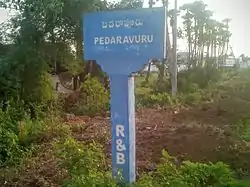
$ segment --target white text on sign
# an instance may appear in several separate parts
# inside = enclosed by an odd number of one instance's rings
[[[124,36],[120,36],[102,37],[94,37],[94,44],[97,45],[102,45],[119,44],[149,44],[153,42],[154,38],[152,34],[147,35],[143,35],[143,34],[141,35]]]
[[[143,20],[139,19],[131,20],[125,19],[127,20],[119,20],[113,21],[115,20],[107,21],[103,21],[101,22],[101,26],[103,29],[110,28],[121,28],[119,27],[125,28],[138,27],[143,26]]]
[[[122,165],[120,164],[125,164],[126,161],[124,152],[126,149],[125,144],[123,142],[122,138],[125,138],[124,127],[123,125],[116,125],[116,163]]]

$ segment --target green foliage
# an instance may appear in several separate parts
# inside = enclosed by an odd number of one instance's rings
[[[149,107],[156,106],[173,106],[175,104],[173,98],[172,100],[172,96],[167,93],[149,93],[151,94],[139,95],[138,94],[137,102],[137,106]]]
[[[15,104],[12,100],[4,113],[1,109],[0,112],[0,130],[1,134],[0,139],[0,165],[13,164],[19,160],[19,157],[22,151],[22,148],[19,141],[19,125],[18,120],[22,119],[24,117],[25,119],[25,113],[23,109],[24,108],[18,108],[21,106],[17,104]]]
[[[244,180],[242,181],[237,181],[231,184],[231,187],[249,187],[250,185],[250,181]]]
[[[232,173],[228,166],[222,163],[210,164],[203,164],[199,163],[195,164],[190,162],[184,162],[183,166],[181,168],[181,173],[183,174],[186,181],[194,186],[221,186],[227,186],[234,181]]]
[[[137,182],[131,185],[135,187],[160,187],[164,186],[175,187],[205,187],[209,186],[214,187],[233,187],[237,186],[246,187],[248,183],[247,181],[240,182],[234,178],[234,174],[227,165],[220,162],[214,164],[212,163],[193,163],[189,161],[185,161],[181,163],[174,157],[170,156],[167,152],[163,150],[163,160],[162,164],[158,165],[156,171],[142,175]],[[68,177],[62,182],[62,186],[72,187],[73,186],[79,187],[98,186],[115,187],[124,185],[117,184],[112,178],[111,173],[111,169],[106,162],[106,157],[103,151],[103,147],[96,143],[86,144],[83,142],[79,142],[70,136],[65,139],[57,139],[54,145],[55,156],[57,156],[61,169],[66,169]],[[12,154],[17,153],[15,147],[11,146],[9,152]],[[27,133],[27,137],[33,136],[31,134]],[[65,133],[62,137],[66,137]],[[51,132],[49,130],[45,133]],[[15,145],[19,146],[17,142]],[[58,134],[57,130],[56,134]],[[11,140],[13,140],[12,136]]]
[[[242,139],[246,141],[250,141],[250,121],[249,117],[246,117],[246,118],[239,120],[238,123],[234,124],[234,129],[238,136]]]
[[[43,63],[39,59],[39,54],[35,51],[31,51],[25,48],[25,46],[16,47],[16,51],[5,59],[0,63],[0,72],[1,76],[0,81],[0,90],[1,94],[0,96],[0,100],[4,102],[8,101],[11,102],[15,99],[16,111],[20,106],[20,110],[26,110],[26,112],[31,108],[25,106],[30,106],[35,104],[38,105],[44,104],[49,100],[53,99],[52,88],[49,75],[44,71]],[[33,55],[29,55],[29,60],[27,60],[26,54],[28,54],[30,53]],[[21,116],[23,113],[22,111],[19,115]]]
[[[207,47],[206,60],[213,61],[213,58],[220,57],[217,59],[221,59],[224,63],[228,53],[228,47],[231,34],[229,30],[229,25],[230,19],[226,19],[221,22],[212,19],[213,12],[207,9],[207,5],[202,1],[193,1],[195,2],[185,4],[180,7],[184,14],[182,17],[183,21],[184,28],[183,33],[188,43],[188,57],[189,61],[188,64],[194,67],[201,66],[205,58],[204,53],[204,48]],[[222,50],[218,50],[219,47]],[[212,62],[207,62],[210,64]]]
[[[8,60],[4,59],[0,61],[0,84],[1,96],[0,94],[1,100],[6,100],[8,96],[17,96],[18,92],[18,91],[20,88],[20,79],[18,78],[20,73],[20,68],[17,66],[19,66],[16,62],[14,63],[10,63]]]
[[[1,133],[0,142],[0,166],[1,166],[7,163],[8,164],[12,163],[16,161],[18,156],[20,156],[21,149],[18,143],[18,137],[14,132],[7,128],[3,127],[3,123],[1,120],[0,129],[0,135]]]
[[[154,93],[159,93],[170,92],[171,90],[171,86],[170,79],[165,80],[165,79],[161,81],[159,80],[155,80],[151,85],[152,88]]]
[[[211,164],[194,163],[187,161],[184,162],[179,166],[176,165],[176,159],[168,155],[167,151],[163,151],[164,163],[158,166],[157,171],[149,176],[146,175],[138,181],[138,186],[150,184],[148,186],[159,186],[182,187],[199,187],[216,186],[221,187],[225,186],[226,187],[230,185],[236,181],[233,177],[233,174],[227,165],[219,162],[215,164],[209,163]]]
[[[66,137],[70,135],[68,126],[63,125],[58,117],[49,115],[44,116],[38,120],[31,120],[25,112],[22,107],[18,109],[18,105],[15,105],[11,102],[6,111],[4,112],[0,109],[0,134],[1,132],[0,141],[0,165],[4,165],[17,164],[21,158],[22,153],[26,152],[29,147],[33,144],[38,144],[47,139],[50,139],[62,137]]]
[[[86,80],[82,85],[80,91],[80,97],[78,101],[75,105],[73,110],[75,114],[80,115],[86,114],[88,115],[92,115],[101,114],[107,110],[107,108],[109,101],[109,94],[105,89],[103,85],[97,78],[88,76],[87,75]]]
[[[177,106],[181,105],[194,106],[204,103],[214,102],[216,101],[221,107],[234,110],[232,109],[236,108],[231,106],[225,106],[230,104],[234,105],[238,103],[243,108],[237,108],[243,115],[248,109],[248,104],[249,98],[247,93],[250,93],[249,78],[249,71],[241,71],[239,72],[234,70],[230,71],[223,71],[218,69],[213,66],[208,66],[204,67],[199,67],[190,69],[185,71],[179,72],[178,77],[178,93],[176,97],[172,97],[170,93],[170,84],[165,80],[162,82],[158,82],[155,80],[150,84],[146,86],[138,85],[138,88],[136,88],[137,106],[144,106],[148,107],[161,106]]]
[[[192,93],[182,94],[183,104],[190,105],[188,106],[196,105],[200,104],[202,100],[202,93],[200,92],[196,92]]]
[[[190,93],[180,94],[178,96],[174,97],[170,94],[165,92],[162,93],[146,92],[145,93],[141,92],[137,93],[136,97],[137,95],[136,101],[137,107],[158,107],[156,106],[165,107],[178,107],[182,105],[193,106],[199,105],[199,104],[212,101],[212,97],[210,93],[205,91],[199,90],[200,91]]]
[[[237,177],[241,178],[240,179],[248,177],[250,172],[249,158],[250,154],[250,148],[247,142],[246,142],[238,141],[240,142],[235,142],[235,143],[226,148],[217,148],[217,158],[225,163],[228,163],[232,169],[236,172]]]
[[[64,125],[59,119],[55,119],[58,114],[49,115],[43,112],[50,110],[46,105],[54,99],[48,73],[55,64],[59,67],[66,67],[75,77],[83,71],[84,62],[82,58],[82,25],[80,18],[83,12],[96,11],[111,9],[122,9],[142,7],[143,1],[139,0],[122,0],[117,2],[76,0],[67,1],[63,0],[46,1],[42,0],[28,0],[16,1],[9,0],[0,2],[0,7],[13,7],[19,10],[8,26],[4,26],[0,35],[1,50],[0,69],[0,102],[9,102],[10,107],[4,112],[0,111],[0,165],[16,164],[23,153],[36,144],[56,138],[66,137],[70,136],[69,127]],[[221,107],[238,110],[248,111],[249,94],[250,90],[249,81],[249,76],[236,74],[233,81],[223,80],[223,84],[219,82],[224,78],[222,73],[212,59],[207,60],[203,66],[203,51],[206,46],[208,50],[215,48],[214,44],[218,44],[222,53],[219,59],[227,52],[225,48],[229,42],[230,34],[227,24],[221,24],[211,19],[211,12],[206,9],[206,5],[200,1],[181,7],[185,12],[184,23],[185,29],[184,33],[188,40],[190,51],[188,56],[192,58],[188,64],[193,66],[188,70],[179,73],[178,78],[179,95],[175,97],[170,96],[170,79],[145,83],[143,88],[137,89],[137,104],[143,106],[176,106],[180,104],[189,105],[196,105],[204,101],[209,102],[216,99]],[[163,152],[164,158],[164,163],[158,166],[157,171],[150,174],[145,174],[134,186],[174,186],[178,187],[229,186],[244,186],[233,179],[231,170],[223,163],[207,164],[184,162],[178,167],[174,158]],[[99,145],[94,144],[88,145],[80,143],[69,137],[65,142],[56,144],[57,154],[63,167],[67,169],[69,177],[63,186],[118,186],[111,178],[110,170],[105,161],[105,157]],[[74,107],[75,113],[91,115],[100,114],[107,109],[109,102],[109,95],[98,80],[89,76],[81,87],[79,101]],[[248,170],[248,162],[244,162],[249,158],[249,153],[245,146],[236,145],[230,149],[234,155],[240,151],[244,153],[244,160],[239,167],[236,162],[240,159],[229,158],[234,161],[233,165],[234,169]],[[244,118],[235,125],[235,130],[241,139],[249,141],[249,118]],[[31,119],[29,114],[36,112],[37,120]],[[1,46],[12,42],[14,47]],[[72,43],[76,50],[71,50]],[[208,59],[213,54],[207,54]],[[231,102],[236,98],[236,102]],[[239,110],[235,103],[239,105]]]
[[[56,147],[57,153],[60,159],[61,159],[61,163],[60,163],[62,167],[66,168],[69,174],[69,180],[65,181],[63,186],[68,187],[83,187],[96,186],[115,187],[116,185],[112,178],[111,173],[106,169],[109,169],[105,161],[105,155],[103,154],[102,147],[94,143],[88,145],[81,143],[79,143],[72,138],[68,138],[65,142],[61,143],[60,142],[55,145]]]
[[[217,93],[214,93],[218,90],[215,85],[224,79],[223,78],[228,80],[230,76],[223,77],[224,73],[212,65],[208,65],[204,67],[198,67],[179,72],[178,77],[178,96],[172,97],[170,93],[171,91],[171,84],[169,79],[159,80],[154,79],[146,85],[143,85],[139,77],[136,79],[138,87],[136,90],[137,102],[137,106],[143,106],[148,107],[153,106],[167,106],[190,105],[197,105],[206,102],[211,102],[216,97]]]
[[[157,167],[157,171],[142,175],[138,181],[132,186],[141,187],[145,186],[150,187],[159,187],[163,186],[178,187],[205,187],[209,186],[214,187],[230,187],[236,185],[240,185],[227,165],[220,162],[214,164],[212,163],[205,164],[201,163],[193,163],[189,161],[185,161],[177,166],[177,158],[172,157],[165,151],[163,151],[163,163]],[[58,155],[60,159],[61,167],[66,168],[69,174],[69,178],[64,182],[64,186],[113,186],[111,187],[120,186],[111,179],[111,173],[108,171],[109,167],[107,167],[102,149],[98,144],[93,143],[89,145],[78,142],[71,138],[70,138],[63,142],[57,142],[55,145]]]
[[[196,92],[200,89],[208,88],[209,84],[213,83],[213,84],[217,82],[221,79],[221,75],[222,75],[219,70],[215,67],[211,66],[206,66],[208,67],[199,67],[190,69],[179,73],[178,76],[178,83],[179,91],[185,93],[189,93]]]

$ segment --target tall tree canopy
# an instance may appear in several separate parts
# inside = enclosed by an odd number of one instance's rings
[[[11,44],[11,52],[2,57],[0,61],[0,90],[2,100],[13,98],[25,101],[26,103],[33,102],[40,102],[48,100],[52,97],[51,88],[49,84],[48,74],[55,66],[59,69],[63,67],[75,77],[87,70],[84,66],[87,63],[82,59],[84,50],[83,51],[82,24],[82,13],[87,12],[115,9],[135,8],[142,7],[143,1],[139,0],[125,0],[110,2],[99,0],[20,0],[0,0],[0,7],[9,8],[16,10],[16,15],[7,23],[1,31],[0,42],[0,48],[7,44]]]

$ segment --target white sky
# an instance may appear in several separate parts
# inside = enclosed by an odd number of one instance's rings
[[[248,56],[250,56],[250,4],[250,0],[202,0],[208,5],[208,9],[214,11],[214,18],[218,20],[222,20],[227,18],[233,19],[232,20],[229,26],[232,33],[231,44],[233,48],[235,55],[238,56],[243,53]],[[6,20],[10,14],[5,10],[0,8],[0,23]],[[188,47],[182,41],[178,41],[178,46],[180,50],[184,50]],[[181,6],[183,4],[192,2],[195,0],[178,0],[178,6]],[[169,0],[170,8],[173,8],[174,0]],[[178,26],[181,26],[182,19],[178,19]],[[145,0],[144,6],[147,7],[148,5],[148,0]]]

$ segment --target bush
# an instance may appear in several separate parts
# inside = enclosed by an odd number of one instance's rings
[[[202,96],[201,92],[195,92],[193,93],[183,94],[183,102],[182,100],[183,104],[190,105],[195,105],[200,104],[201,100],[202,100]]]
[[[150,186],[154,187],[161,186],[168,187],[166,186],[173,187],[205,187],[210,186],[227,187],[236,182],[237,181],[233,178],[233,174],[227,165],[219,162],[215,164],[209,163],[211,164],[193,163],[186,161],[179,166],[176,165],[176,158],[169,156],[167,152],[163,150],[164,163],[158,166],[157,171],[149,175],[144,175],[138,182],[138,186]]]
[[[16,105],[9,105],[6,111],[4,113],[1,109],[0,112],[0,165],[17,164],[21,157],[21,153],[25,153],[34,143],[38,144],[44,141],[55,138],[62,137],[62,136],[66,137],[70,135],[68,125],[67,127],[62,124],[60,118],[48,114],[42,118],[35,120],[30,119],[22,109],[22,108],[15,109]],[[21,113],[24,116],[20,116]]]
[[[136,89],[137,101],[137,106],[143,106],[147,107],[154,106],[167,106],[180,105],[178,104],[185,105],[196,105],[202,102],[211,102],[217,97],[218,93],[218,89],[216,84],[223,79],[229,79],[228,75],[223,77],[224,74],[218,69],[212,65],[210,66],[202,67],[198,67],[179,72],[178,75],[178,93],[177,97],[171,97],[171,86],[170,79],[164,80],[159,82],[158,80],[154,80],[152,84],[148,84],[147,87],[142,86]]]
[[[242,139],[246,141],[250,141],[250,119],[249,117],[245,117],[247,118],[244,118],[240,120],[234,125],[234,129],[237,135]]]
[[[173,101],[172,96],[167,93],[149,93],[151,94],[141,95],[137,95],[136,102],[137,106],[145,107],[160,106],[172,106],[174,103],[174,99]]]
[[[7,164],[11,164],[16,162],[17,159],[21,152],[21,149],[18,143],[18,136],[12,131],[2,126],[2,122],[0,125],[0,162],[0,166]]]
[[[69,174],[69,178],[65,181],[63,186],[68,187],[81,187],[98,186],[115,187],[116,185],[112,179],[111,172],[109,172],[107,165],[105,161],[105,156],[100,145],[93,143],[89,145],[77,142],[72,138],[68,138],[64,143],[57,142],[55,145],[57,152],[57,154],[61,160],[60,165],[67,170]]]
[[[102,114],[106,112],[108,108],[109,104],[109,94],[105,89],[102,83],[96,78],[91,77],[88,75],[85,82],[82,85],[80,91],[78,102],[74,105],[73,110],[76,115],[88,115],[92,116],[98,114]]]
[[[175,97],[167,93],[153,93],[137,95],[136,103],[137,107],[153,107],[157,106],[164,107],[173,107],[173,106],[177,107],[181,105],[195,105],[199,104],[204,101],[205,102],[212,100],[210,99],[212,98],[208,97],[208,94],[203,94],[203,92],[199,91],[201,92],[197,92],[185,94],[181,94]]]
[[[171,90],[171,84],[170,79],[165,80],[165,79],[161,81],[157,80],[156,80],[149,86],[153,88],[154,93],[163,93],[170,92]]]
[[[8,111],[4,112],[3,113],[0,109],[0,165],[2,165],[8,163],[12,163],[16,161],[17,157],[20,153],[21,152],[21,148],[19,144],[18,133],[18,126],[17,121],[13,120],[12,116],[11,115]]]
[[[222,74],[219,70],[219,69],[213,66],[208,66],[204,67],[200,67],[189,69],[178,73],[178,83],[179,91],[185,93],[190,93],[195,92],[199,89],[203,89],[208,87],[210,85],[209,84],[218,82],[221,78]]]
[[[38,52],[38,44],[31,47],[23,43],[24,44],[18,45],[14,45],[13,48],[14,50],[1,60],[0,67],[0,101],[8,101],[14,99],[16,103],[22,105],[24,101],[25,105],[35,104],[44,104],[49,100],[53,99],[53,91],[50,78],[50,74],[46,72],[48,69],[46,61],[42,53]],[[25,109],[30,109],[34,106],[22,108]]]
[[[135,187],[175,187],[205,187],[209,186],[218,187],[228,187],[238,185],[238,181],[234,177],[233,173],[230,169],[229,166],[220,162],[214,164],[212,163],[205,164],[201,163],[194,163],[186,161],[180,164],[174,157],[169,156],[167,152],[163,150],[163,163],[157,166],[157,171],[142,175],[138,181],[132,185]],[[66,168],[70,177],[64,182],[64,186],[87,186],[102,186],[113,187],[120,186],[112,180],[110,170],[105,161],[105,156],[100,145],[93,143],[89,145],[82,143],[80,143],[69,137],[65,142],[56,142],[55,147],[58,155],[60,159],[61,167]]]

